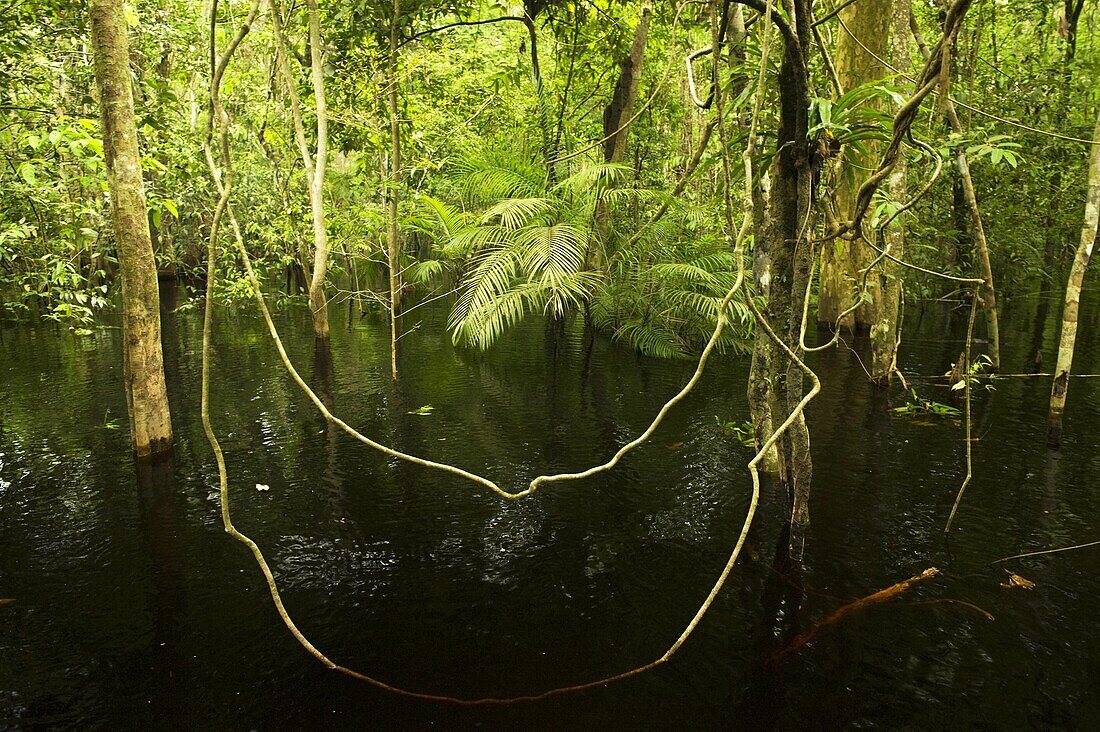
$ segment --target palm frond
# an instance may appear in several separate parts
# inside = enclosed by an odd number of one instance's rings
[[[554,208],[554,201],[548,198],[530,197],[528,198],[507,198],[499,201],[487,209],[481,216],[482,223],[487,224],[499,221],[500,225],[506,229],[516,230],[526,225],[541,214],[546,214]]]

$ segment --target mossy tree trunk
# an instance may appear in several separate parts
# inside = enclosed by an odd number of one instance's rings
[[[90,0],[91,35],[103,125],[103,141],[122,288],[124,380],[133,448],[140,459],[171,451],[172,431],[166,388],[160,335],[159,298],[156,264],[149,229],[133,103],[126,24],[121,0]]]
[[[837,241],[835,245],[823,248],[818,313],[819,323],[855,331],[868,331],[882,320],[891,320],[891,314],[884,308],[883,278],[876,276],[867,277],[868,293],[871,299],[838,322],[838,318],[858,300],[862,273],[877,255],[859,239]],[[879,59],[889,55],[893,0],[861,0],[842,9],[839,17],[846,25],[839,30],[835,63],[838,78],[844,93],[864,83],[884,78],[889,72]],[[851,149],[844,150],[846,161],[842,163],[836,195],[838,215],[850,220],[855,206],[856,193],[878,161],[878,146],[867,141],[864,154]],[[896,321],[896,303],[892,317]]]
[[[777,151],[770,168],[766,210],[754,219],[756,230],[756,250],[757,284],[768,293],[764,313],[776,333],[800,356],[799,339],[803,301],[814,255],[811,239],[807,237],[812,179],[808,136],[809,84],[806,50],[812,46],[808,0],[796,0],[787,7],[793,16],[784,41],[784,55],[778,78],[780,114],[776,138]],[[805,394],[803,369],[771,342],[758,336],[754,349],[753,368],[749,388],[754,417],[754,431],[758,436],[777,425],[796,409]],[[790,518],[789,554],[797,560],[802,558],[806,528],[809,522],[809,498],[812,476],[809,432],[802,412],[776,443],[779,480],[785,487],[789,498]]]
[[[883,261],[876,270],[868,275],[868,281],[873,282],[872,291],[879,295],[879,301],[871,306],[875,319],[870,323],[871,357],[871,378],[878,384],[888,384],[897,368],[897,350],[900,343],[900,317],[903,285],[900,268],[891,261]],[[891,31],[891,54],[894,67],[906,74],[911,64],[908,25],[911,5],[910,0],[893,0],[893,15]],[[901,202],[908,199],[907,173],[908,167],[905,156],[900,156],[888,179],[888,192],[891,200]],[[905,258],[905,218],[900,218],[893,222],[885,234],[885,243],[894,257]],[[900,73],[894,80],[897,85],[905,84],[905,78]],[[900,105],[895,105],[895,113]]]

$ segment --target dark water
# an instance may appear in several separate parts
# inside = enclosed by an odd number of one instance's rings
[[[15,600],[0,607],[0,727],[96,728],[667,729],[914,728],[1100,728],[1100,551],[1093,549],[1003,564],[1036,583],[1035,590],[1001,588],[1007,574],[991,560],[1019,551],[1100,539],[1096,381],[1079,379],[1071,386],[1066,445],[1057,453],[1043,447],[1046,380],[1006,378],[975,398],[975,474],[948,544],[941,531],[961,477],[963,453],[959,420],[894,416],[888,409],[905,401],[898,388],[888,397],[869,387],[854,352],[841,349],[816,359],[826,389],[809,412],[816,468],[806,559],[800,583],[776,568],[782,499],[767,493],[748,550],[700,628],[668,665],[614,685],[531,705],[470,709],[400,698],[326,670],[297,645],[279,621],[251,555],[222,531],[216,498],[216,472],[197,416],[202,319],[196,309],[166,323],[166,358],[178,448],[174,463],[136,472],[129,456],[117,329],[81,338],[45,325],[0,329],[0,597]],[[258,320],[247,312],[219,317],[213,416],[228,457],[236,524],[265,549],[298,625],[331,659],[398,685],[429,692],[472,696],[528,693],[614,674],[660,656],[691,618],[728,556],[748,502],[747,450],[722,433],[714,420],[744,420],[746,359],[717,358],[694,394],[675,410],[653,440],[610,474],[552,488],[508,504],[477,486],[383,457],[328,427],[284,373]],[[454,351],[442,329],[443,312],[423,308],[406,320],[419,328],[402,340],[401,382],[390,385],[386,327],[369,319],[334,328],[331,353],[315,352],[302,311],[280,315],[291,357],[347,421],[388,444],[476,470],[516,488],[540,472],[589,467],[645,428],[656,407],[680,387],[693,365],[644,359],[598,338],[589,352],[579,332],[557,341],[532,322],[484,357]],[[912,312],[902,366],[908,374],[942,374],[957,354],[966,313]],[[851,616],[776,667],[765,663],[795,634],[841,605],[934,565],[945,572],[894,601]],[[1054,329],[1037,338],[1033,310],[1007,305],[1005,369],[1022,370],[1038,342],[1051,365]],[[1087,302],[1076,370],[1100,372],[1095,309]],[[946,389],[917,380],[922,396],[947,401]],[[430,416],[407,414],[430,403]]]

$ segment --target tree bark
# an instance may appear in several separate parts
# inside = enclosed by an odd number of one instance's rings
[[[877,384],[888,384],[896,370],[897,350],[900,343],[900,314],[902,295],[902,282],[900,268],[891,261],[882,261],[876,271],[869,273],[868,282],[874,281],[873,293],[876,289],[881,299],[872,306],[874,318],[870,325],[871,357],[871,377]],[[908,25],[910,10],[910,0],[894,0],[891,34],[891,53],[894,67],[904,72],[910,67],[910,58]],[[908,199],[907,173],[908,169],[906,157],[900,156],[888,179],[888,191],[892,201],[904,201]],[[885,242],[893,256],[904,259],[905,231],[905,219],[899,217],[885,233]],[[900,73],[895,79],[895,84],[904,84],[904,78]],[[895,105],[895,114],[900,105]]]
[[[311,210],[315,244],[313,272],[310,283],[309,296],[315,338],[325,339],[329,338],[329,324],[327,299],[323,290],[328,269],[329,250],[324,212],[323,191],[327,157],[328,134],[327,127],[327,110],[324,88],[324,67],[321,52],[318,5],[316,0],[307,0],[311,61],[311,77],[315,100],[317,123],[316,127],[317,141],[315,164],[310,189]]]
[[[122,288],[124,384],[130,418],[132,445],[139,459],[171,451],[172,431],[166,388],[160,337],[159,296],[156,266],[149,230],[132,94],[126,26],[121,0],[89,0],[91,34],[103,125],[103,141]]]
[[[1100,218],[1100,111],[1098,113],[1090,159],[1085,210],[1080,240],[1067,284],[1057,360],[1048,416],[1048,442],[1055,447],[1061,442],[1063,416],[1066,400],[1077,331],[1080,297],[1083,281],[1097,235],[1098,222]]]
[[[397,364],[397,319],[403,280],[400,271],[401,245],[398,221],[399,189],[401,174],[401,149],[400,122],[398,114],[398,23],[400,16],[400,0],[393,0],[393,17],[390,30],[390,50],[387,102],[391,139],[390,161],[387,192],[387,257],[389,273],[391,367],[391,378],[396,380],[398,375]]]
[[[956,151],[956,160],[962,192],[972,225],[972,237],[978,260],[979,272],[983,280],[979,293],[987,323],[987,334],[990,344],[989,352],[990,364],[993,371],[1000,369],[999,326],[994,285],[987,240],[968,163],[963,146],[959,145]],[[964,129],[949,96],[949,83],[946,88],[942,89],[940,101],[953,132],[960,135]],[[930,54],[911,13],[910,18],[910,26],[916,41],[926,59]]]
[[[610,102],[605,108],[603,118],[604,144],[604,157],[606,163],[621,163],[625,156],[629,127],[620,129],[632,116],[643,65],[644,53],[648,38],[648,31],[652,10],[652,0],[643,0],[632,44],[630,55],[622,60],[620,73]],[[595,254],[597,268],[602,266],[601,254],[606,252],[610,220],[610,208],[607,202],[601,198],[597,202],[594,214],[599,243],[604,251],[597,250]]]
[[[853,331],[867,331],[890,315],[884,311],[881,279],[877,276],[868,277],[868,292],[872,299],[837,322],[842,313],[853,305],[860,296],[862,273],[875,257],[874,252],[859,239],[849,241],[839,240],[835,246],[825,247],[822,254],[818,317],[820,323]],[[851,33],[840,30],[835,61],[838,79],[845,94],[863,83],[886,77],[889,71],[875,57],[884,58],[889,54],[893,0],[861,0],[842,9],[839,16]],[[856,202],[856,193],[878,161],[878,146],[868,141],[866,155],[859,155],[849,150],[839,176],[840,184],[836,192],[838,213],[850,221]],[[862,47],[867,46],[874,56]]]
[[[327,301],[324,290],[329,258],[329,250],[325,220],[323,195],[328,146],[327,109],[324,88],[324,69],[321,51],[319,13],[316,0],[307,0],[311,77],[316,109],[316,158],[311,154],[305,134],[302,111],[297,95],[297,87],[289,66],[279,3],[272,2],[272,20],[276,49],[276,64],[284,82],[289,102],[296,141],[306,174],[314,236],[313,265],[309,285],[309,300],[315,338],[327,339],[330,334]],[[299,251],[305,265],[305,251]]]
[[[807,236],[812,177],[808,137],[809,81],[805,52],[811,45],[810,15],[808,0],[795,0],[788,10],[793,11],[792,31],[795,37],[786,39],[784,58],[779,71],[780,111],[777,133],[777,151],[770,170],[771,189],[757,247],[764,247],[763,256],[770,260],[766,316],[776,331],[798,355],[803,301],[813,259],[813,245]],[[788,493],[790,512],[789,555],[796,560],[802,560],[805,532],[810,520],[808,501],[812,478],[809,431],[802,413],[777,442],[780,478]],[[778,424],[794,411],[804,395],[804,376],[800,366],[777,349],[767,349],[759,354],[761,361],[772,369],[768,408],[773,424]]]
[[[978,256],[979,272],[983,280],[979,293],[985,313],[987,326],[987,336],[990,343],[989,354],[992,370],[998,370],[1000,366],[1000,355],[999,324],[993,278],[987,242],[970,171],[964,149],[960,146],[955,153],[968,210],[971,218],[975,248]],[[948,100],[948,112],[953,128],[959,131],[961,127],[953,104]]]
[[[648,39],[648,31],[653,8],[651,0],[643,0],[629,56],[623,59],[621,69],[611,101],[605,109],[603,126],[606,139],[604,143],[605,161],[611,163],[619,163],[624,159],[629,127],[620,129],[632,116],[643,66],[644,54]]]

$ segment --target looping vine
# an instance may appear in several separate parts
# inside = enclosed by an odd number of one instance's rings
[[[298,643],[326,667],[384,690],[411,698],[464,705],[497,705],[534,701],[604,685],[638,675],[668,661],[690,637],[724,585],[744,545],[758,505],[760,490],[758,464],[817,392],[821,384],[811,372],[814,388],[748,463],[753,487],[749,508],[734,547],[716,582],[686,627],[672,645],[657,659],[627,671],[589,682],[557,688],[536,694],[502,697],[467,698],[413,691],[396,686],[333,662],[309,641],[295,624],[282,601],[275,578],[259,546],[232,524],[227,470],[223,452],[212,427],[209,410],[210,354],[217,243],[222,216],[226,217],[259,309],[286,370],[326,419],[368,446],[394,457],[461,476],[490,488],[503,497],[512,500],[531,494],[540,483],[581,478],[612,468],[629,450],[641,444],[657,428],[666,413],[693,388],[724,327],[729,303],[745,283],[742,245],[748,228],[743,226],[734,243],[739,269],[735,284],[723,299],[715,331],[702,353],[695,374],[678,394],[664,405],[644,434],[619,450],[608,462],[580,473],[540,476],[525,490],[509,493],[485,478],[453,466],[416,457],[371,440],[332,414],[295,369],[285,350],[267,306],[230,201],[233,182],[228,132],[229,121],[219,98],[220,73],[251,28],[260,0],[253,0],[252,11],[223,55],[217,58],[213,23],[219,0],[213,0],[211,14],[211,50],[212,68],[210,98],[211,121],[203,148],[207,165],[219,197],[211,226],[207,257],[208,278],[202,349],[201,410],[204,431],[214,453],[218,470],[221,513],[226,532],[249,548],[262,572],[279,616]],[[767,38],[770,28],[766,22],[760,74],[745,160],[748,173],[746,211],[751,213],[751,154],[763,88],[768,49]],[[212,145],[216,125],[221,166],[215,158]],[[768,323],[761,322],[771,336],[778,339]],[[723,146],[723,160],[728,170],[728,154]],[[797,359],[787,346],[780,341],[780,346]],[[716,101],[721,104],[718,90]]]

